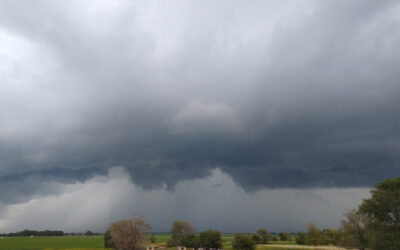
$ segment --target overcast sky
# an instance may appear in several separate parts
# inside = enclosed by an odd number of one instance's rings
[[[337,0],[277,1],[119,1],[40,1],[0,0],[0,232],[30,229],[57,229],[76,232],[89,230],[101,232],[113,221],[136,214],[144,215],[155,231],[168,231],[175,219],[189,219],[199,230],[212,228],[227,232],[252,232],[263,226],[271,231],[303,231],[307,222],[312,221],[320,227],[337,227],[345,210],[356,208],[375,183],[400,174],[400,83],[400,2],[394,1]]]

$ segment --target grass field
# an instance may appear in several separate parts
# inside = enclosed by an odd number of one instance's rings
[[[44,249],[48,250],[53,249],[64,249],[62,250],[71,249],[79,250],[100,249],[104,249],[103,239],[103,235],[96,236],[66,236],[54,237],[56,236],[48,237],[6,237],[0,240],[0,250],[35,250]],[[222,234],[223,248],[228,250],[233,248],[231,246],[234,238],[234,234]],[[167,233],[157,233],[159,234],[154,234],[156,238],[156,243],[165,243],[170,239],[171,235]],[[277,248],[266,246],[258,246],[256,250],[284,250],[287,248]],[[295,242],[290,242],[283,242],[281,243],[290,244]],[[279,244],[282,242],[274,242],[274,244]]]
[[[170,238],[172,236],[168,233],[159,233],[155,234],[152,235],[155,235],[156,239],[156,243],[167,243],[167,242]]]
[[[49,249],[75,249],[79,248],[84,249],[104,249],[103,236],[102,235],[98,236],[67,236],[35,237],[32,238],[28,237],[7,237],[0,240],[0,249],[9,250],[26,250]]]

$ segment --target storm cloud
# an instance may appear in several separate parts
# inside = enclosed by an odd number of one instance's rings
[[[396,1],[258,1],[250,3],[238,1],[88,1],[19,1],[0,2],[0,200],[2,204],[20,204],[42,196],[66,194],[63,185],[78,185],[107,174],[112,167],[120,166],[136,186],[155,192],[166,189],[173,193],[178,183],[209,178],[217,171],[221,171],[246,192],[255,192],[266,189],[367,188],[384,178],[400,175],[400,119],[397,113],[400,106],[400,29],[400,4]]]

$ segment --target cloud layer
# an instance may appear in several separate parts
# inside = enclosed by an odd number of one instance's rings
[[[219,169],[247,192],[273,188],[306,188],[369,187],[385,178],[400,175],[400,119],[397,113],[400,102],[399,68],[400,58],[399,3],[395,1],[277,1],[246,3],[239,1],[175,1],[166,3],[154,1],[40,1],[21,1],[0,2],[0,200],[3,205],[23,203],[38,197],[65,194],[64,185],[77,185],[100,175],[106,175],[113,166],[122,166],[134,184],[148,190],[172,190],[182,181],[191,181],[211,176],[215,169]]]

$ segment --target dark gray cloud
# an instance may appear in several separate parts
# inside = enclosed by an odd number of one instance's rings
[[[166,187],[171,190],[181,181],[208,177],[215,167],[230,175],[237,184],[250,191],[266,188],[369,187],[384,178],[400,174],[400,118],[395,114],[400,104],[399,66],[400,60],[399,4],[395,1],[306,1],[298,4],[287,0],[252,3],[211,1],[164,3],[149,1],[131,3],[123,1],[81,3],[77,1],[3,1],[0,5],[0,113],[0,178],[2,187],[14,186],[13,191],[0,193],[2,203],[14,203],[51,192],[45,182],[66,183],[81,182],[98,174],[105,174],[112,166],[124,166],[133,182],[147,189]]]

